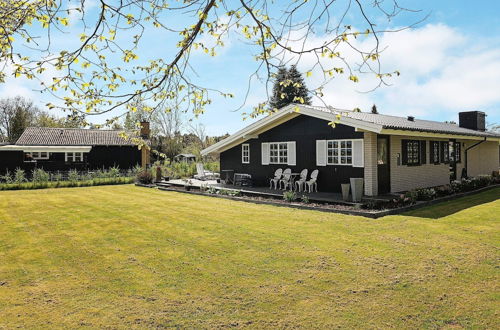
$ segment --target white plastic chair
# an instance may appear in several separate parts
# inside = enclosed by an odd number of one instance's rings
[[[274,186],[274,189],[278,189],[278,184],[281,179],[283,172],[284,171],[280,168],[279,168],[275,171],[274,176],[274,178],[271,178],[270,181],[270,188],[271,190]]]
[[[285,188],[289,185],[291,178],[291,174],[292,172],[290,168],[288,168],[283,171],[283,175],[281,179],[280,181],[279,179],[279,184],[280,190],[283,185],[283,189],[287,189]]]
[[[303,169],[300,174],[300,176],[299,180],[295,181],[295,188],[298,192],[302,192],[302,188],[307,180],[308,169]]]
[[[218,173],[211,172],[204,169],[204,167],[203,163],[198,163],[196,164],[197,174],[193,176],[195,177],[193,178],[200,180],[214,179],[218,177]]]
[[[313,171],[312,172],[310,178],[311,179],[305,182],[306,190],[310,193],[314,191],[318,192],[317,191],[317,179],[319,171],[317,169]]]

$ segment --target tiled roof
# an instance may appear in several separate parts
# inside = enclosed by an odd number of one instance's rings
[[[483,132],[460,127],[456,124],[447,123],[427,120],[415,119],[411,121],[406,117],[401,117],[379,114],[361,112],[357,112],[346,110],[342,110],[331,108],[315,106],[302,106],[334,114],[340,113],[345,116],[365,122],[371,123],[383,126],[383,128],[392,129],[416,131],[429,132],[452,134],[488,137],[500,137],[500,135],[492,132]]]
[[[64,128],[52,128],[28,127],[16,142],[16,145],[26,145],[63,146],[95,146],[99,145],[120,146],[133,145],[132,142],[122,138],[118,134],[122,131],[116,130],[80,129]]]

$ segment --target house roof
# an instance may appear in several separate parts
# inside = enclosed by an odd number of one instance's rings
[[[66,128],[54,128],[28,127],[16,142],[15,145],[44,146],[95,146],[99,145],[114,146],[125,146],[134,145],[131,141],[123,138],[118,135],[122,131],[116,130],[80,129]]]
[[[439,137],[444,138],[448,137],[478,139],[491,139],[500,141],[500,135],[492,132],[484,132],[463,128],[455,124],[427,120],[415,119],[412,121],[405,117],[401,117],[344,110],[327,107],[291,104],[268,116],[246,127],[225,139],[203,150],[201,155],[205,155],[214,152],[220,152],[228,149],[236,144],[241,143],[259,134],[301,114],[310,116],[330,121],[337,121],[337,115],[341,115],[338,123],[357,128],[356,129],[362,131],[369,131],[381,134],[404,135],[415,135],[417,132],[420,136]]]
[[[309,108],[322,111],[327,113],[334,114],[340,113],[344,116],[370,123],[380,125],[385,129],[392,129],[416,131],[426,132],[445,133],[455,135],[464,135],[484,137],[500,137],[500,135],[492,132],[483,132],[460,127],[456,124],[418,119],[411,121],[406,117],[402,117],[387,115],[361,112],[357,112],[350,110],[342,110],[324,107],[312,106],[300,106],[305,108]]]

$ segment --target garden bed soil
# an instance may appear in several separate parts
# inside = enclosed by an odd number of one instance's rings
[[[187,190],[183,187],[175,186],[167,186],[163,185],[157,189],[168,191],[172,191],[196,195],[215,197],[258,204],[271,205],[275,206],[297,208],[295,209],[311,210],[352,215],[362,216],[375,219],[383,216],[400,214],[404,212],[435,204],[470,195],[498,187],[500,187],[500,184],[495,184],[472,191],[442,197],[427,201],[418,201],[413,204],[397,208],[380,210],[370,209],[362,209],[361,203],[354,206],[330,203],[317,203],[289,202],[276,198],[249,196],[242,195],[238,196],[223,195],[206,193],[196,189]],[[138,186],[151,187],[150,185],[135,184]]]

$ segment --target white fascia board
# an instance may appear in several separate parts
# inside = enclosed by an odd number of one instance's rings
[[[391,135],[408,136],[428,138],[440,138],[447,139],[451,138],[469,140],[474,140],[499,141],[500,143],[500,138],[492,137],[477,136],[446,133],[429,132],[421,131],[404,130],[390,129],[383,129],[380,134]]]
[[[90,152],[93,146],[34,146],[12,145],[7,145],[5,146],[0,146],[0,150],[8,150],[28,152]]]
[[[332,122],[336,122],[336,115],[340,113],[341,117],[339,123],[344,125],[353,127],[355,128],[373,132],[378,133],[383,129],[382,125],[371,123],[366,122],[356,119],[351,118],[342,114],[342,111],[328,113],[320,110],[316,110],[299,106],[300,108],[300,113],[304,114],[321,119],[327,120]]]

